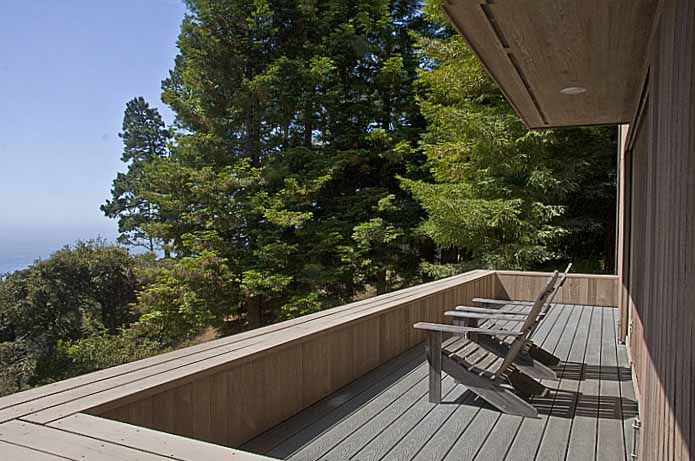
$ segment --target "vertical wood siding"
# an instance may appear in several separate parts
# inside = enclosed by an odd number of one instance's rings
[[[649,55],[649,78],[645,112],[638,125],[631,151],[631,206],[628,214],[630,234],[624,243],[630,259],[626,272],[622,274],[622,283],[630,296],[624,304],[631,312],[632,322],[630,346],[636,379],[639,386],[642,423],[640,460],[689,460],[695,457],[695,202],[695,2],[688,0],[666,0]]]

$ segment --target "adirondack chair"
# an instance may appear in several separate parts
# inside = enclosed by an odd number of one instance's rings
[[[564,284],[572,266],[571,262],[559,277],[559,282],[555,285],[551,294],[544,306],[539,317],[539,321],[534,324],[522,349],[515,361],[515,365],[523,372],[533,378],[557,380],[557,375],[550,367],[556,366],[560,360],[550,352],[543,349],[533,343],[532,337],[542,320],[546,317],[559,290]],[[510,305],[510,301],[479,298],[474,298],[474,301],[484,305],[498,305],[497,309],[457,306],[455,311],[447,311],[445,315],[452,318],[455,324],[471,327],[477,327],[479,320],[504,320],[514,322],[523,322],[526,318],[525,312],[529,312],[530,305],[521,312],[502,310],[501,307]],[[496,354],[502,358],[506,355],[510,347],[508,343],[495,337],[473,333],[468,333],[468,338],[474,341],[487,350]],[[528,302],[514,302],[514,305],[528,305]]]
[[[441,403],[441,376],[442,370],[464,385],[471,391],[504,413],[530,417],[537,417],[537,410],[519,395],[528,396],[543,392],[545,387],[521,372],[514,363],[526,344],[530,334],[539,320],[540,315],[559,280],[559,272],[555,271],[543,291],[539,294],[518,331],[494,328],[463,326],[421,322],[415,324],[414,328],[427,331],[427,356],[429,364],[429,398],[432,403]],[[482,369],[453,354],[442,348],[442,342],[445,335],[466,336],[470,334],[513,338],[499,366],[495,370]]]
[[[503,300],[484,298],[473,298],[473,302],[479,303],[482,307],[457,306],[456,310],[467,312],[490,313],[516,313],[502,310],[505,306],[514,305],[528,305],[530,309],[531,301],[525,301]],[[573,263],[569,263],[564,272],[560,274],[560,283],[556,286],[555,290],[546,304],[543,311],[543,315],[545,316],[551,307],[554,299],[559,290],[564,284],[573,265]],[[497,307],[487,308],[485,306],[499,306]]]

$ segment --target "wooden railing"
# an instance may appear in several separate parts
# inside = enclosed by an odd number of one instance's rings
[[[189,360],[201,364],[188,366],[153,377],[146,390],[141,383],[137,392],[115,399],[106,400],[88,409],[89,413],[228,446],[236,446],[309,406],[424,340],[422,334],[411,327],[417,320],[444,321],[443,313],[447,308],[468,302],[480,293],[493,294],[495,285],[495,274],[488,271],[474,271],[465,274],[364,300],[258,330],[249,341],[253,343],[223,355],[217,360],[191,356]]]
[[[443,313],[457,305],[470,304],[473,297],[495,297],[505,299],[532,299],[550,274],[485,271],[479,270],[397,291],[218,340],[60,382],[0,399],[0,423],[20,418],[26,422],[56,427],[80,414],[92,415],[234,448],[313,404],[366,373],[423,341],[423,334],[411,327],[418,321],[445,322]],[[572,275],[555,302],[617,306],[617,278],[612,276]]]

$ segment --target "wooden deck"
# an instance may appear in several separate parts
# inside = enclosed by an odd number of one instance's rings
[[[532,400],[541,415],[537,420],[502,414],[473,396],[448,376],[443,377],[443,404],[435,405],[428,402],[427,367],[422,346],[415,347],[243,445],[240,449],[274,458],[296,460],[471,460],[628,460],[632,444],[632,422],[637,413],[626,349],[616,341],[618,309],[564,304],[555,306],[535,335],[534,341],[563,360],[557,369],[560,381],[543,383],[551,390],[546,397]],[[464,339],[448,340],[447,348],[482,365],[494,362],[494,358],[479,351]]]

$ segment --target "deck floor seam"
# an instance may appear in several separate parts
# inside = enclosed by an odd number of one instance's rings
[[[550,411],[545,421],[543,431],[533,460],[537,459],[539,453],[551,418],[555,409],[555,405],[557,401],[557,394],[559,391],[563,380],[562,376],[567,368],[567,362],[563,363],[559,381],[555,387],[555,394],[552,402]],[[573,334],[572,340],[566,357],[569,358],[571,352],[574,347],[576,338],[579,331],[579,325],[581,325],[581,321],[586,313],[586,307],[581,306],[582,310],[578,319]],[[589,315],[591,319],[592,313],[590,310]]]
[[[555,328],[557,327],[557,323],[567,312],[566,318],[564,318],[564,323],[562,323],[562,330],[557,335],[557,340],[551,352],[551,353],[555,353],[557,347],[562,337],[562,334],[566,329],[572,315],[572,311],[575,305],[564,304],[562,310],[557,316],[553,325],[549,328],[548,333],[540,345],[541,347],[546,346],[546,342]],[[507,449],[505,452],[505,460],[510,454],[510,450],[515,444],[522,428],[528,419],[522,417],[519,421],[518,426],[513,438],[509,442]]]
[[[573,415],[567,437],[565,453],[565,460],[567,460],[571,443],[572,437],[575,428],[574,421],[575,423],[576,410],[579,404],[579,400],[581,397],[580,391],[582,382],[585,377],[587,352],[589,348],[589,343],[591,336],[590,331],[597,309],[595,306],[592,311],[589,323],[589,331],[587,335],[579,377],[577,384],[577,393],[573,403],[572,409]]]
[[[348,439],[356,432],[373,420],[393,405],[395,405],[399,400],[412,391],[427,379],[427,375],[423,373],[423,375],[419,380],[409,387],[401,394],[391,402],[371,416],[358,427],[351,431],[344,437],[337,441],[333,447],[327,451],[322,453],[317,459],[321,459],[329,453],[341,443],[342,443]],[[305,447],[299,449],[287,457],[291,458],[298,454]],[[468,344],[457,344],[457,351],[463,349]],[[416,369],[418,371],[424,371],[424,364]],[[443,381],[449,377],[443,376],[441,381]],[[457,341],[454,343],[462,343],[462,341]],[[330,431],[329,427],[328,431]]]
[[[360,427],[355,429],[351,434],[352,435],[377,417],[393,405],[397,404],[399,400],[404,398],[409,393],[419,384],[423,382],[427,379],[427,375],[424,375],[422,379],[412,387],[398,397],[390,404],[378,413],[374,415]],[[392,424],[402,416],[402,414],[398,416],[372,438],[367,441],[359,450],[355,452],[353,456],[357,454],[363,448],[387,429]],[[463,339],[455,342],[457,345],[457,350],[453,353],[457,353],[471,346],[471,344]],[[415,405],[427,395],[427,390],[421,392],[419,397],[404,410],[407,411]],[[443,374],[442,381],[453,381],[453,379]],[[486,355],[481,355],[475,363],[479,363],[485,359]],[[319,458],[320,459],[329,453],[333,449],[331,449]],[[470,356],[476,352],[473,350],[466,355]],[[339,442],[341,443],[348,439],[349,436]],[[455,381],[454,384],[447,394],[455,387]]]
[[[58,459],[63,459],[71,461],[81,461],[74,458],[70,458],[50,452],[26,445],[7,440],[0,440],[0,441],[16,447],[18,447],[35,452],[40,453],[54,457]]]

